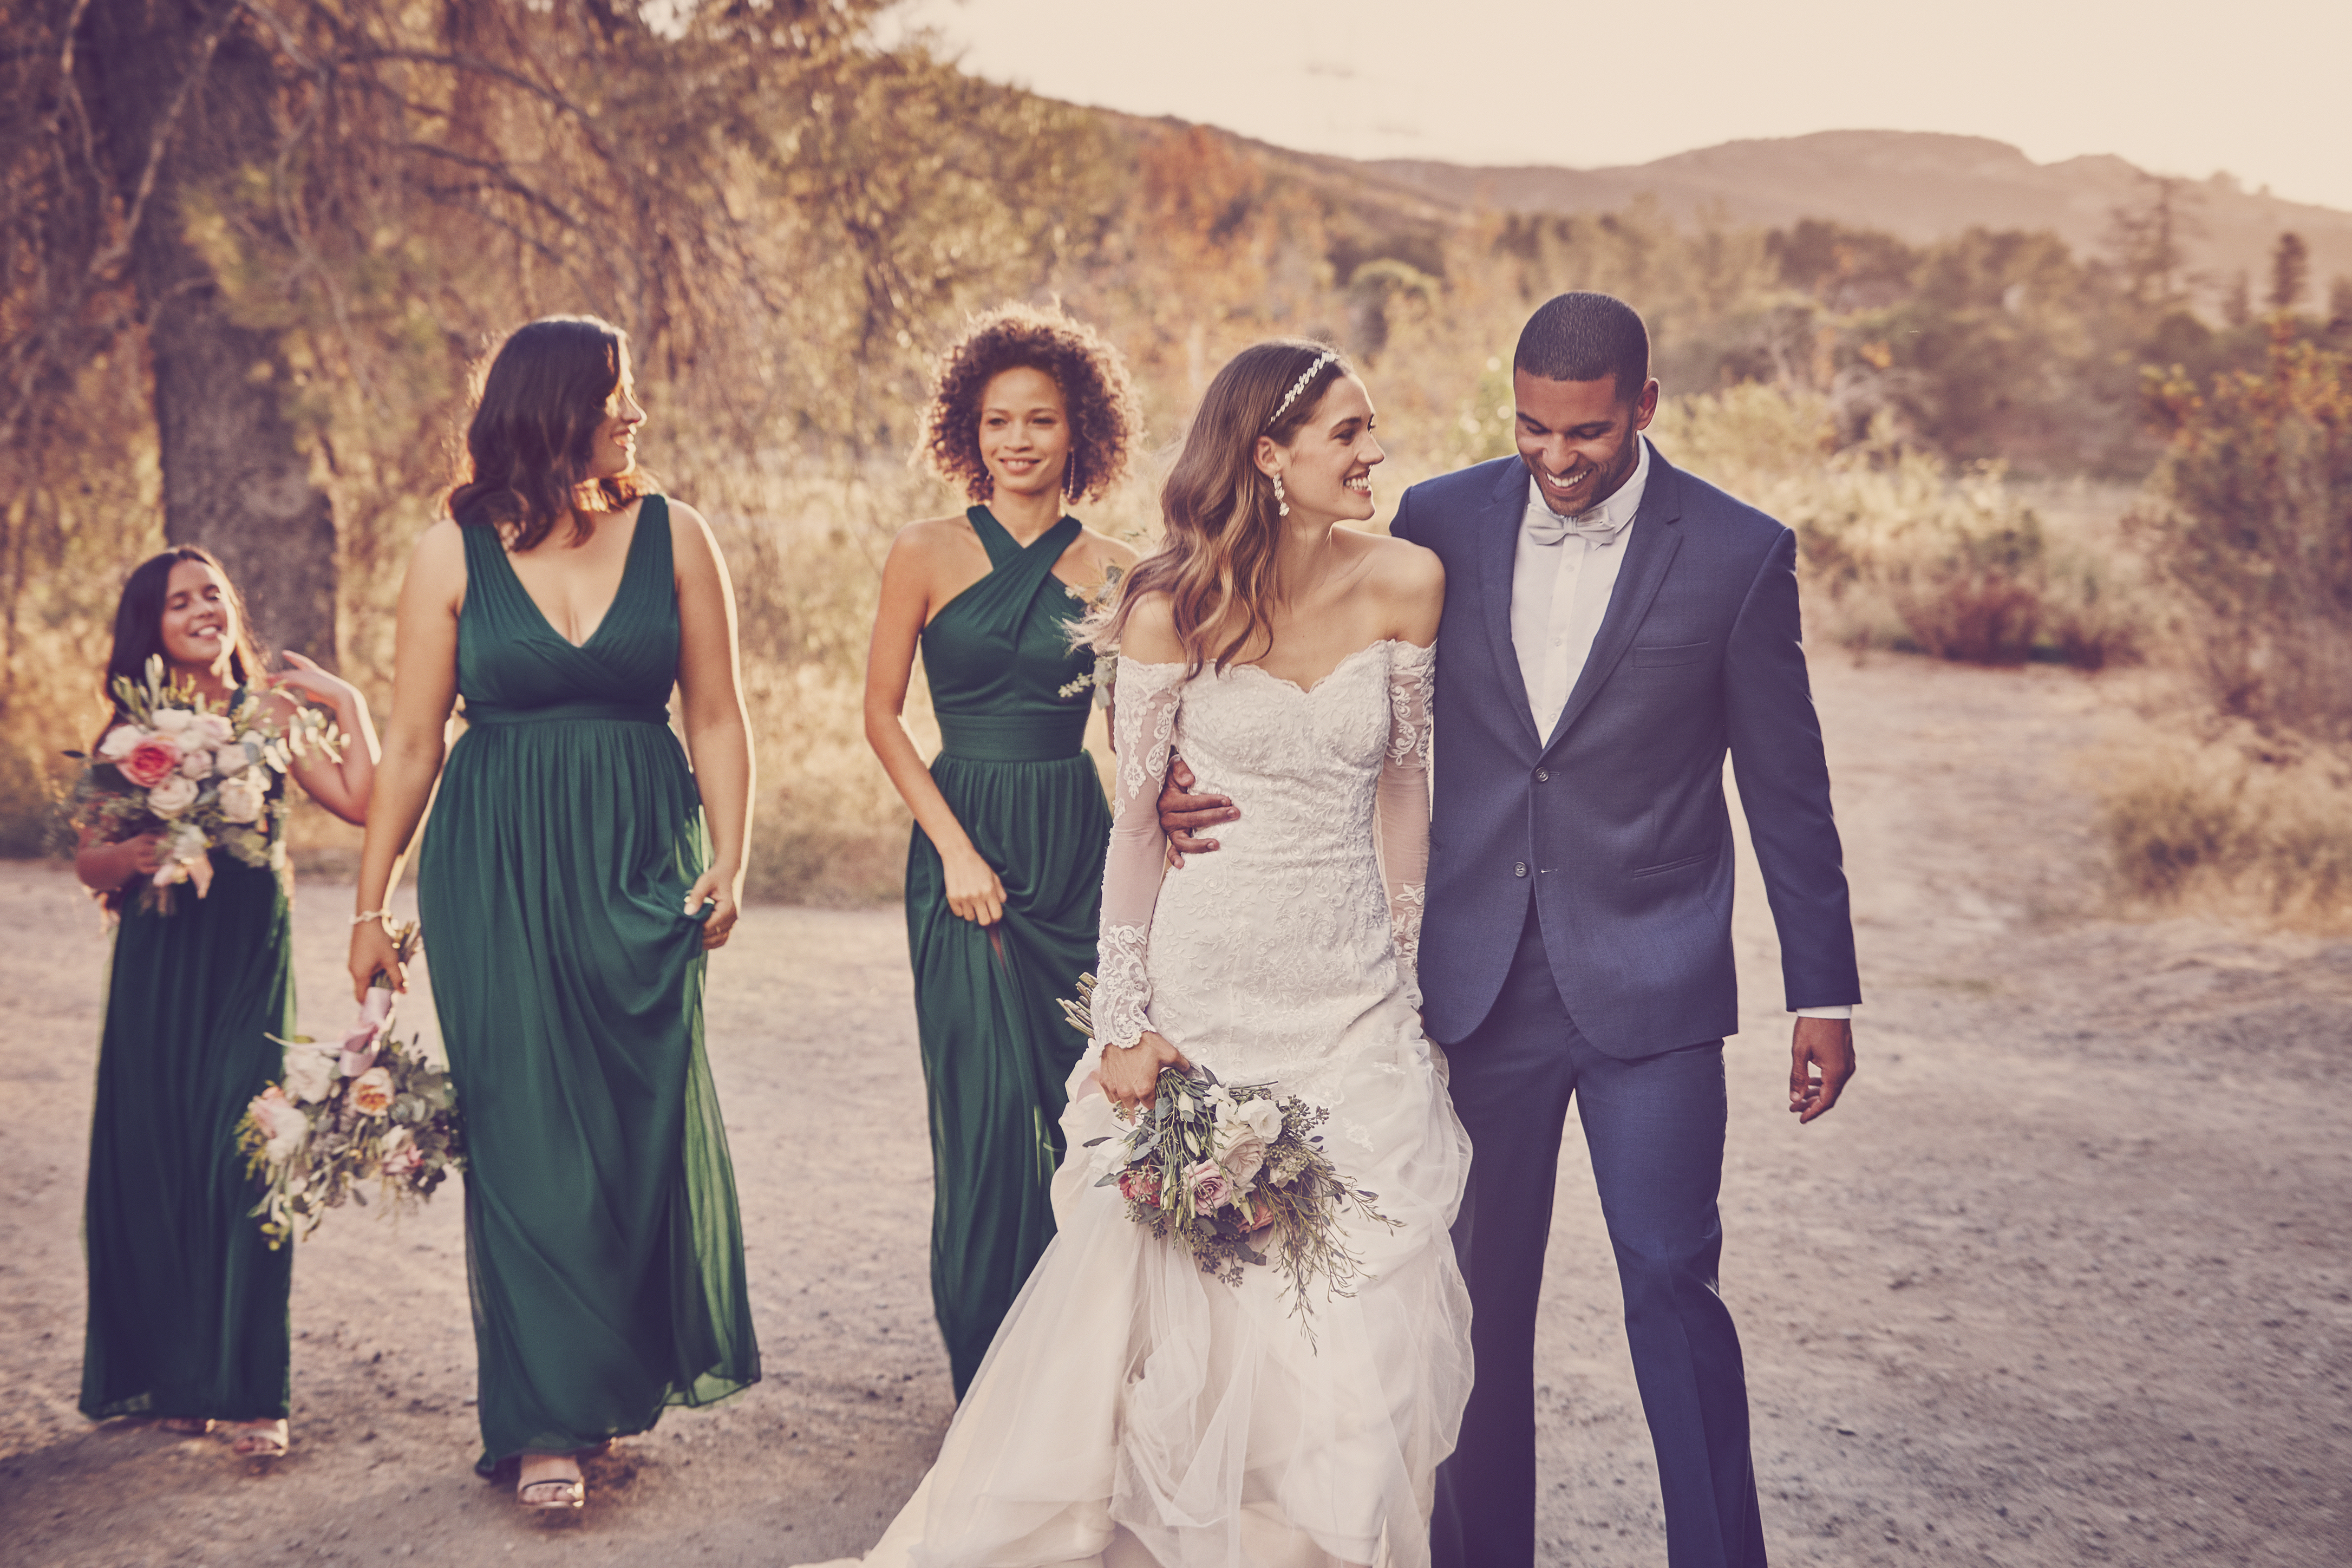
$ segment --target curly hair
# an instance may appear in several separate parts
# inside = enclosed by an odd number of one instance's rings
[[[937,361],[936,385],[917,454],[941,479],[961,486],[975,503],[992,499],[994,482],[982,458],[978,439],[982,398],[992,379],[1007,370],[1030,367],[1051,377],[1062,394],[1070,425],[1071,446],[1063,489],[1070,499],[1099,498],[1120,478],[1139,422],[1133,391],[1120,353],[1091,328],[1070,318],[1058,308],[1011,304],[982,314]]]

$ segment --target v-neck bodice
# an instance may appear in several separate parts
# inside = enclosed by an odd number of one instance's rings
[[[966,514],[992,560],[992,572],[944,605],[921,633],[924,665],[946,752],[975,761],[1027,762],[1075,755],[1080,751],[1090,706],[1086,690],[1064,698],[1060,690],[1088,671],[1092,658],[1071,648],[1066,627],[1085,611],[1082,598],[1052,572],[1083,526],[1066,515],[1024,548],[984,506],[974,506]]]
[[[574,718],[666,721],[667,697],[676,679],[679,637],[668,513],[665,498],[651,494],[644,499],[613,603],[586,641],[576,646],[562,636],[525,590],[493,525],[478,521],[463,527],[468,579],[458,626],[457,683],[469,723],[517,723]]]

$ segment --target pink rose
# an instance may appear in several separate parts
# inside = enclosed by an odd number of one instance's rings
[[[309,1132],[309,1121],[303,1112],[289,1101],[278,1088],[272,1085],[252,1101],[248,1110],[267,1138],[267,1157],[273,1163],[282,1163],[302,1145]]]
[[[177,772],[183,754],[176,743],[160,736],[149,736],[140,740],[116,765],[125,778],[139,788],[151,789]]]
[[[1222,1167],[1213,1161],[1203,1159],[1187,1173],[1187,1180],[1195,1213],[1209,1213],[1231,1202],[1234,1195],[1233,1184]]]
[[[415,1169],[421,1162],[421,1157],[407,1129],[396,1127],[387,1133],[380,1146],[380,1168],[383,1175],[389,1178],[404,1176]]]
[[[1222,1166],[1237,1189],[1245,1189],[1265,1164],[1266,1143],[1253,1132],[1242,1131],[1229,1142],[1220,1157]]]
[[[380,1066],[369,1069],[352,1081],[349,1092],[349,1104],[361,1114],[368,1116],[381,1115],[390,1108],[394,1096],[393,1079],[388,1069]]]

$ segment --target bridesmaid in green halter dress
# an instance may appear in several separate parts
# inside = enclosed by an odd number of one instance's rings
[[[474,478],[450,493],[450,516],[422,539],[402,592],[392,718],[364,848],[350,966],[357,989],[378,969],[400,976],[380,914],[405,846],[439,778],[420,864],[419,904],[436,1008],[468,1133],[466,1209],[485,1474],[519,1457],[517,1497],[528,1508],[578,1509],[586,1498],[576,1454],[653,1426],[667,1406],[712,1403],[758,1379],[731,1166],[702,1038],[705,952],[724,944],[738,915],[752,772],[737,669],[732,591],[707,524],[689,509],[648,491],[635,468],[635,405],[623,334],[604,321],[578,317],[538,321],[514,332],[492,362],[467,437]],[[442,736],[457,695],[468,726],[443,763]],[[667,722],[671,686],[679,689],[685,751]]]
[[[1064,499],[1101,495],[1122,469],[1131,425],[1131,394],[1116,351],[1061,312],[1013,306],[982,318],[942,358],[926,444],[932,467],[975,502],[964,514],[911,523],[898,534],[886,565],[865,690],[866,736],[916,818],[905,881],[908,934],[934,1156],[932,1294],[959,1399],[976,1373],[1002,1320],[1054,1233],[1048,1185],[1059,1159],[1064,1081],[1085,1047],[1056,1005],[1093,964],[1108,813],[1094,762],[1083,749],[1089,695],[1061,692],[1092,669],[1092,657],[1073,652],[1068,629],[1109,574],[1133,564],[1133,552],[1062,513]],[[943,742],[928,769],[900,719],[919,643]]]

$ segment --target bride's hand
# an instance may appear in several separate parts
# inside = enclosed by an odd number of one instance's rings
[[[1149,1106],[1155,1100],[1160,1070],[1171,1066],[1188,1071],[1192,1064],[1169,1042],[1154,1032],[1146,1031],[1133,1047],[1108,1047],[1102,1051],[1097,1075],[1107,1098],[1122,1110]]]

